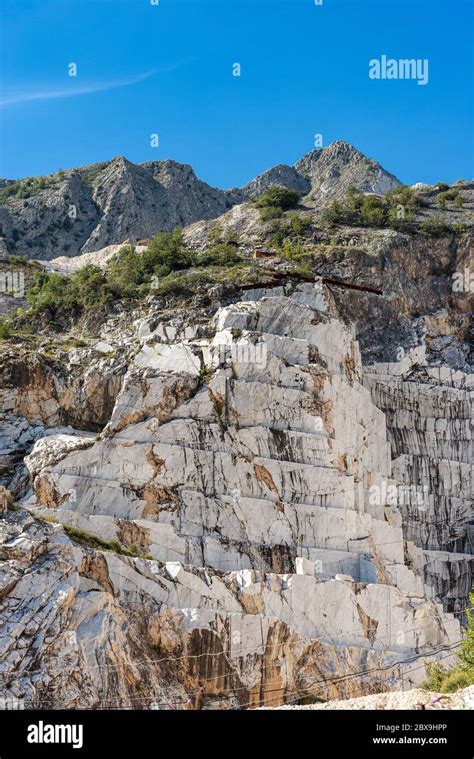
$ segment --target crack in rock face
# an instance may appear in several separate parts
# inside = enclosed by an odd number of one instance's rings
[[[295,693],[327,699],[362,695],[422,681],[426,675],[419,657],[448,651],[462,637],[460,619],[470,585],[471,559],[468,549],[472,499],[472,463],[469,458],[472,383],[464,372],[431,367],[421,353],[402,364],[363,364],[354,332],[334,309],[334,296],[319,283],[247,291],[241,299],[223,306],[197,326],[176,315],[175,322],[147,321],[141,316],[122,342],[127,356],[119,375],[105,374],[98,426],[61,428],[64,392],[54,372],[24,370],[26,379],[6,393],[12,441],[22,440],[27,472],[11,480],[21,497],[20,511],[7,511],[0,520],[0,605],[4,625],[0,639],[0,676],[5,694],[30,708],[47,703],[79,708],[100,705],[151,708],[187,701],[196,692],[195,708],[278,706]],[[45,417],[44,381],[55,387],[55,408]],[[30,394],[39,409],[17,432]],[[356,673],[373,670],[370,680]]]

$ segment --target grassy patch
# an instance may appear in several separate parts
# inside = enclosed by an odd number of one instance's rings
[[[437,205],[441,210],[445,210],[450,202],[454,202],[455,206],[460,209],[462,209],[463,205],[462,197],[458,189],[449,189],[438,193],[436,199]]]
[[[4,203],[11,199],[26,199],[35,195],[42,190],[46,189],[53,184],[51,178],[39,177],[34,177],[18,180],[10,183],[0,189],[0,203]]]
[[[151,554],[144,554],[134,547],[128,547],[122,544],[118,540],[107,541],[97,536],[75,527],[63,524],[64,531],[72,541],[83,546],[99,550],[109,551],[131,557],[152,559]],[[43,519],[52,523],[56,521],[51,517],[44,517]]]

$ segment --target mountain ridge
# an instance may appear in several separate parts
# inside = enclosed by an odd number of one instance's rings
[[[110,161],[94,163],[42,177],[29,177],[19,180],[0,179],[0,242],[2,251],[47,260],[63,255],[75,256],[129,240],[133,242],[179,226],[186,226],[198,221],[216,218],[235,206],[256,198],[270,186],[278,184],[298,191],[310,207],[319,208],[330,200],[343,197],[351,185],[362,191],[382,194],[401,183],[398,179],[348,143],[337,141],[325,148],[311,151],[293,165],[280,164],[265,171],[243,187],[224,190],[215,188],[198,178],[191,164],[182,164],[171,159],[136,164],[119,155]]]

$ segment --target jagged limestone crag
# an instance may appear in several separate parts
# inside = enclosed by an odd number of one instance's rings
[[[183,226],[199,219],[211,218],[219,215],[236,203],[245,200],[241,192],[215,189],[197,179],[191,167],[171,161],[152,162],[136,165],[120,156],[111,161],[58,173],[44,179],[43,184],[33,190],[25,189],[25,198],[12,195],[5,199],[0,208],[1,235],[9,252],[47,260],[58,255],[75,255],[99,249],[112,243],[120,243],[129,238],[134,242],[139,239],[151,237],[159,231],[169,230],[178,225]],[[26,180],[21,180],[27,189]]]
[[[271,185],[280,185],[296,190],[303,196],[319,204],[331,197],[331,200],[343,198],[350,187],[356,187],[362,192],[368,192],[382,195],[401,184],[398,179],[386,171],[377,163],[365,156],[348,143],[338,140],[325,149],[316,149],[307,154],[293,166],[281,165],[272,168],[257,177],[242,189],[247,197],[257,197]]]
[[[31,706],[52,697],[55,705],[96,706],[109,703],[147,707],[185,700],[190,688],[203,687],[207,706],[271,705],[303,695],[347,696],[421,681],[425,673],[420,654],[448,657],[462,635],[457,616],[445,611],[438,596],[446,561],[439,572],[413,528],[389,493],[412,481],[415,435],[400,437],[410,444],[406,451],[395,446],[403,415],[392,417],[376,406],[385,377],[377,368],[364,372],[354,332],[334,312],[334,295],[318,283],[251,291],[213,314],[140,315],[104,324],[100,341],[126,351],[127,365],[108,420],[100,435],[63,430],[37,441],[26,460],[33,488],[22,503],[36,515],[67,525],[73,544],[57,524],[39,523],[19,511],[2,521],[4,565],[2,656],[0,671],[8,694]],[[442,455],[455,464],[445,487],[445,519],[456,522],[462,460],[448,433],[422,455]],[[23,415],[24,388],[7,390],[9,415]],[[461,406],[450,396],[447,401],[464,414],[471,395],[463,385]],[[113,550],[102,550],[83,535],[96,536]],[[406,409],[409,390],[396,395],[401,409]],[[429,404],[419,408],[420,419],[431,415]],[[38,403],[37,422],[45,423]],[[68,422],[53,415],[49,423]],[[429,549],[444,552],[442,542]],[[388,389],[396,394],[398,379]]]

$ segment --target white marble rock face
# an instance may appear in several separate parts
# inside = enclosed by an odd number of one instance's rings
[[[448,658],[462,634],[457,615],[468,586],[467,528],[472,500],[472,461],[468,458],[472,390],[433,379],[423,385],[374,367],[365,373],[351,329],[326,311],[321,286],[299,285],[290,294],[282,289],[245,293],[245,299],[218,310],[204,338],[199,330],[136,325],[142,346],[132,354],[108,423],[100,435],[61,431],[38,440],[26,460],[33,486],[22,505],[47,521],[38,523],[20,511],[2,522],[2,607],[9,620],[0,640],[0,672],[11,695],[30,705],[38,702],[46,686],[55,690],[58,704],[91,705],[113,698],[128,706],[146,689],[143,706],[184,698],[190,685],[202,684],[211,702],[220,707],[279,703],[296,690],[326,697],[358,695],[369,690],[418,683],[425,677],[422,655]],[[68,538],[57,523],[128,549],[132,556]],[[33,652],[49,641],[48,651],[35,671]],[[440,598],[447,595],[451,601],[444,610]],[[372,678],[354,674],[373,670]]]

